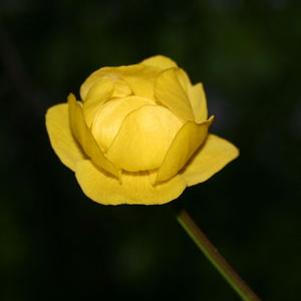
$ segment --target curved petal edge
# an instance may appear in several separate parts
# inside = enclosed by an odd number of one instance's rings
[[[155,183],[159,183],[169,179],[178,173],[185,165],[194,153],[202,144],[205,140],[207,136],[208,130],[214,118],[213,115],[211,118],[201,124],[197,124],[194,122],[189,121],[184,124],[175,137],[171,144],[163,161],[163,163],[159,169]]]
[[[135,204],[146,205],[157,205],[167,203],[175,199],[183,192],[186,187],[186,183],[181,177],[177,176],[164,183],[153,186],[152,184],[155,174],[145,172],[143,173],[122,173],[120,182],[115,178],[109,176],[101,172],[94,166],[90,160],[85,160],[78,163],[76,167],[76,178],[85,195],[96,202],[105,205]]]
[[[119,178],[120,171],[115,165],[106,158],[95,140],[86,123],[83,113],[82,108],[76,100],[75,96],[71,93],[68,97],[69,112],[70,126],[72,133],[88,157],[90,157],[94,164],[101,169],[103,169],[109,173]]]
[[[193,157],[185,169],[181,172],[180,176],[184,179],[188,186],[191,186],[205,181],[219,171],[226,165],[233,160],[239,156],[239,152],[238,148],[228,141],[213,134],[209,134],[207,140],[197,153]]]
[[[82,160],[86,158],[80,147],[76,141],[73,136],[69,125],[69,121],[68,104],[64,103],[53,106],[49,109],[46,114],[46,127],[49,137],[51,145],[57,155],[65,166],[69,168],[74,171],[75,169],[76,162]]]

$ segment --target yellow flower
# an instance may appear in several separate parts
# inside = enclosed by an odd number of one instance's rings
[[[82,85],[80,91],[81,101],[77,101],[74,95],[68,95],[68,102],[51,107],[46,114],[46,125],[52,147],[63,163],[75,173],[78,182],[85,194],[94,201],[103,204],[163,204],[177,198],[185,188],[205,181],[239,155],[238,149],[229,142],[215,135],[207,133],[214,117],[208,119],[205,94],[201,83],[192,85],[186,73],[171,59],[159,55],[147,59],[135,65],[116,67],[104,67],[91,74]]]

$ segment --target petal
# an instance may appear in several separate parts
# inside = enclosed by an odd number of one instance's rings
[[[182,88],[184,89],[185,93],[188,93],[189,88],[191,87],[191,83],[189,78],[187,74],[183,69],[179,68],[176,69],[176,74],[178,79],[181,84]]]
[[[159,69],[154,67],[141,64],[135,64],[137,65],[124,66],[116,68],[112,71],[120,75],[128,84],[132,90],[135,95],[152,99],[154,94],[154,82],[160,71]]]
[[[114,91],[112,97],[115,98],[121,98],[126,97],[132,94],[132,91],[127,83],[127,82],[122,79],[119,79],[114,81]]]
[[[196,123],[200,123],[204,121],[208,118],[206,98],[203,86],[201,83],[195,84],[197,85],[192,85],[188,76],[186,72],[182,69],[178,68],[177,71],[177,75],[180,82],[183,88],[187,94],[192,108],[193,116],[194,114],[194,119]]]
[[[95,71],[87,77],[83,83],[80,88],[80,95],[82,100],[85,101],[88,97],[88,95],[93,86],[96,86],[96,82],[104,80],[110,82],[113,84],[113,80],[115,80],[120,79],[116,76],[111,76],[111,74],[106,74],[108,73],[103,70],[106,68],[101,68]]]
[[[82,101],[87,102],[103,102],[103,95],[109,94],[110,96],[113,94],[114,86],[114,80],[109,77],[108,77],[103,76],[94,81],[95,82],[91,86],[84,100]]]
[[[63,163],[65,165],[69,168],[74,171],[76,162],[85,158],[85,156],[82,151],[78,144],[72,135],[69,123],[68,105],[65,103],[63,104],[59,104],[52,107],[47,111],[46,116],[46,126],[50,141],[52,147],[57,155]]]
[[[234,159],[239,156],[239,150],[232,144],[228,141],[210,133],[205,143],[195,155],[188,165],[181,174],[188,186],[191,186],[205,181],[223,168],[227,164]]]
[[[146,205],[163,204],[177,198],[182,193],[185,188],[185,183],[179,176],[173,177],[170,181],[154,186],[151,185],[156,174],[152,173],[144,172],[132,174],[128,173],[123,173],[121,177],[122,179],[122,185],[118,180],[107,175],[101,172],[88,160],[85,160],[78,163],[76,169],[76,178],[83,191],[88,197],[97,202],[106,205],[131,204],[142,204]]]
[[[100,106],[101,105],[108,101],[112,96],[114,91],[114,85],[113,81],[107,79],[101,78],[102,79],[98,79],[90,89],[87,95],[86,99],[83,104],[83,111],[86,122],[88,126],[89,128],[93,122],[95,115],[95,114]]]
[[[119,131],[122,124],[126,116],[133,111],[138,109],[143,106],[151,103],[148,99],[136,96],[130,96],[121,99],[117,99],[109,101],[104,105],[99,108],[95,116],[92,126],[91,130],[94,137],[99,145],[105,151],[107,151],[111,144],[113,140]]]
[[[70,94],[68,97],[69,111],[70,125],[72,133],[86,154],[91,158],[93,162],[97,167],[105,170],[111,174],[119,177],[119,170],[105,157],[94,138],[86,124],[81,106],[76,102],[74,95]]]
[[[122,168],[128,171],[137,171],[154,169],[160,166],[169,147],[175,136],[182,124],[169,110],[163,107],[154,105],[146,105],[129,114],[124,120],[119,132],[113,142],[106,155],[108,159],[115,163]]]
[[[124,80],[129,86],[135,95],[144,97],[153,98],[154,90],[154,81],[160,72],[160,69],[152,66],[141,64],[137,64],[133,65],[124,66],[116,67],[105,67],[98,70],[92,73],[85,81],[81,87],[81,91],[80,91],[82,99],[86,99],[88,92],[97,80],[103,77]]]
[[[93,85],[94,85],[97,80],[101,79],[102,75],[103,77],[103,73],[102,69],[104,68],[100,68],[89,75],[83,83],[80,88],[80,96],[83,101],[85,100],[87,96],[89,91]]]
[[[142,64],[158,68],[161,70],[163,70],[174,67],[177,67],[177,65],[174,61],[167,57],[162,55],[156,55],[142,61],[141,64]]]
[[[204,90],[202,83],[198,83],[190,88],[189,91],[190,100],[195,119],[196,123],[200,123],[204,121],[208,119],[207,105],[206,98]]]
[[[159,168],[156,180],[156,183],[158,183],[169,179],[178,173],[178,171],[182,169],[193,154],[200,146],[205,140],[207,136],[209,126],[210,126],[213,120],[213,116],[205,122],[201,124],[197,124],[193,122],[189,121],[183,125],[183,126],[179,131],[173,141],[164,159],[162,166]]]
[[[189,100],[187,94],[181,84],[178,77],[178,72],[176,68],[172,68],[164,71],[158,76],[155,83],[154,94],[157,101],[168,108],[177,116],[185,121],[190,120],[194,120],[194,118]]]
[[[132,92],[129,86],[124,80],[116,78],[116,79],[110,76],[104,75],[94,82],[87,94],[86,98],[83,103],[83,109],[85,117],[88,127],[92,125],[95,115],[99,108],[101,106],[105,103],[111,99],[118,98],[123,98],[129,96]]]

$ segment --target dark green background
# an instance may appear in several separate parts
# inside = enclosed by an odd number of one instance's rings
[[[207,91],[209,111],[217,117],[212,131],[234,142],[241,149],[241,156],[221,172],[205,183],[186,190],[180,200],[220,250],[245,279],[264,300],[300,300],[301,240],[300,200],[301,98],[300,90],[301,18],[301,2],[284,0],[237,1],[149,1],[145,0],[75,1],[1,0],[0,5],[0,54],[3,67],[0,76],[0,164],[0,301],[37,300],[234,300],[239,299],[199,252],[177,223],[169,206],[130,206],[108,207],[96,204],[85,197],[78,186],[73,174],[61,164],[50,147],[44,123],[44,114],[48,107],[64,100],[71,90],[78,94],[79,86],[90,73],[101,66],[131,64],[158,53],[171,57],[190,74],[193,82],[202,81]]]

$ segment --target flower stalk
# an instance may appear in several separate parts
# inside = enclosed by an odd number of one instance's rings
[[[187,212],[185,209],[181,209],[177,213],[177,219],[180,224],[202,252],[228,283],[237,293],[243,301],[260,301],[259,297],[254,293],[251,289],[240,277],[213,245]]]

